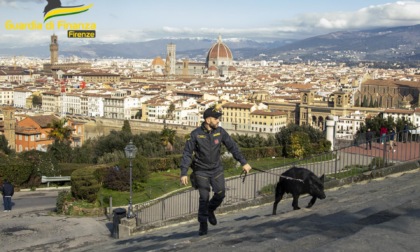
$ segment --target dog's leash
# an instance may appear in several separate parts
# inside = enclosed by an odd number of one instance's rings
[[[256,168],[251,168],[253,169],[257,171],[258,171],[270,174],[281,177],[282,178],[284,178],[290,180],[294,180],[298,181],[302,183],[304,183],[305,182],[301,179],[298,179],[282,175],[280,175],[264,170]],[[240,175],[240,178],[242,178],[242,183],[244,183],[247,175],[248,173],[244,172],[246,171],[244,169]]]

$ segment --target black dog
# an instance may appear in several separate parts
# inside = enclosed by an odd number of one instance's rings
[[[61,1],[59,0],[47,0],[48,4],[45,6],[44,11],[44,17],[45,15],[45,14],[49,12],[51,10],[56,8],[60,8],[61,6]]]
[[[293,167],[283,173],[282,174],[276,187],[275,200],[273,207],[273,215],[276,215],[277,206],[280,201],[285,193],[291,193],[293,197],[293,201],[292,205],[294,210],[301,209],[298,205],[298,200],[300,195],[305,194],[310,194],[312,197],[307,207],[308,208],[313,206],[317,198],[323,199],[326,198],[324,191],[324,174],[319,178],[312,172],[304,168]]]

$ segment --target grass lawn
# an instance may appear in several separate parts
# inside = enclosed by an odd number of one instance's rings
[[[145,202],[179,190],[191,188],[188,186],[181,186],[179,180],[180,172],[179,168],[174,170],[170,170],[163,172],[152,173],[149,178],[147,183],[143,184],[133,182],[133,197],[132,202],[135,204]],[[112,197],[112,201],[113,207],[128,205],[130,193],[128,192],[120,192],[102,188],[99,193],[99,197],[98,198],[102,206],[109,207],[109,198]],[[298,159],[291,159],[280,157],[273,158],[263,158],[255,160],[250,160],[249,164],[253,167],[266,170],[287,165],[291,163],[297,163]],[[225,172],[225,177],[237,176],[241,174],[242,170],[241,167],[226,169]],[[318,157],[311,160],[308,162],[316,162],[326,160],[324,156],[322,160]],[[190,174],[191,169],[189,171]]]
[[[145,202],[159,197],[169,193],[184,189],[189,189],[189,186],[182,186],[179,180],[180,170],[177,169],[169,171],[152,173],[149,178],[146,184],[141,184],[133,182],[133,204]],[[112,202],[113,206],[119,206],[128,205],[130,193],[128,192],[120,192],[102,188],[99,193],[99,198],[102,206],[109,207],[109,198],[112,197]],[[263,158],[261,159],[249,161],[250,165],[263,169],[269,169],[285,165],[296,160],[292,159],[278,158]],[[225,169],[225,177],[237,176],[241,174],[243,168],[239,167],[237,168]],[[135,190],[140,187],[145,190]],[[188,172],[191,173],[191,168]]]

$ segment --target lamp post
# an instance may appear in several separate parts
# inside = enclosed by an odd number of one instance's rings
[[[135,158],[137,150],[136,146],[133,143],[131,139],[129,143],[124,149],[125,155],[130,161],[130,191],[129,204],[127,218],[131,218],[133,217],[132,212],[133,214],[132,201],[132,160]]]

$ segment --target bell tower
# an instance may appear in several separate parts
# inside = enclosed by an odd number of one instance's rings
[[[50,55],[51,65],[58,63],[58,49],[57,34],[56,36],[55,34],[51,36],[50,51]]]
[[[176,59],[176,45],[172,43],[171,43],[167,45],[167,55],[166,59],[167,59],[166,63],[167,69],[167,74],[172,75],[176,74],[175,73]]]
[[[15,109],[12,107],[5,107],[1,110],[3,110],[4,120],[4,133],[6,140],[7,138],[8,144],[10,149],[15,150],[16,141],[15,140],[15,130],[16,124],[15,113],[14,115]]]

